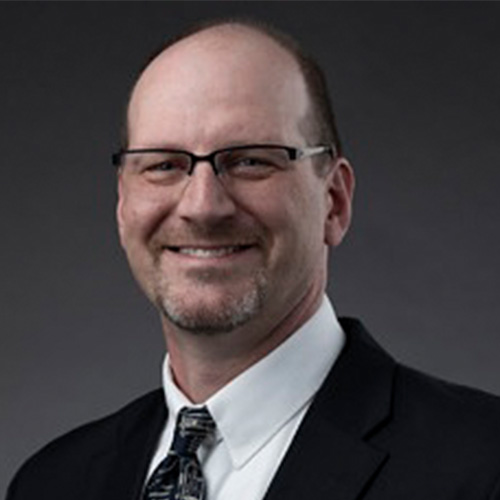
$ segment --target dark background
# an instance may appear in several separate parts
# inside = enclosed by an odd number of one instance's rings
[[[500,394],[499,276],[500,150],[500,5],[492,3],[197,2],[23,3],[0,4],[0,198],[2,327],[0,341],[0,492],[22,460],[54,436],[111,411],[158,383],[164,347],[157,316],[134,285],[118,243],[114,222],[115,180],[108,156],[117,145],[123,105],[134,74],[146,55],[167,37],[197,19],[230,14],[248,14],[271,21],[293,34],[320,60],[330,79],[339,125],[358,179],[353,229],[344,245],[333,254],[329,290],[339,314],[359,316],[383,345],[402,361],[439,376]]]

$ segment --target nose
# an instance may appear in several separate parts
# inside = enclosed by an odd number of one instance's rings
[[[199,161],[192,173],[188,178],[177,205],[177,212],[180,217],[190,221],[207,225],[217,223],[224,219],[232,217],[236,210],[235,204],[229,193],[228,193],[219,176],[215,174],[214,170],[210,163],[206,161]]]

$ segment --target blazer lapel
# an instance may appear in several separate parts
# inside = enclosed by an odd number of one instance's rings
[[[265,500],[307,500],[311,498],[333,498],[337,500],[353,500],[359,497],[383,466],[389,455],[385,451],[374,448],[369,442],[369,437],[389,419],[395,363],[368,335],[360,323],[354,320],[341,320],[347,339],[346,346],[331,372],[317,394],[292,443],[268,491]]]
[[[166,421],[167,413],[162,391],[158,390],[148,401],[147,406],[139,405],[132,414],[128,413],[123,416],[115,435],[114,444],[104,453],[96,457],[92,463],[89,473],[89,487],[88,500],[140,500],[148,468],[161,432]]]

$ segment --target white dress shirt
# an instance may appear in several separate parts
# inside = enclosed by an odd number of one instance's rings
[[[305,324],[272,352],[238,376],[212,396],[202,405],[193,405],[175,384],[170,371],[168,353],[163,366],[163,382],[168,410],[168,419],[149,468],[148,478],[165,457],[171,445],[177,414],[182,407],[206,406],[217,424],[216,435],[211,443],[201,446],[198,454],[207,484],[207,500],[261,500],[277,470],[312,400],[337,358],[345,342],[345,337],[329,299],[325,296],[319,309]]]

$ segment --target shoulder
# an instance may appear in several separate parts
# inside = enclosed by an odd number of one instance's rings
[[[105,417],[85,424],[57,438],[45,446],[28,461],[27,465],[42,458],[44,459],[54,454],[73,454],[75,450],[82,450],[89,454],[99,453],[119,438],[119,434],[156,411],[163,401],[163,394],[161,390],[155,390],[134,400],[115,412]]]
[[[119,441],[136,428],[147,426],[148,422],[157,421],[165,416],[165,408],[162,390],[158,389],[138,398],[112,414],[81,426],[59,437],[43,447],[25,462],[19,470],[13,480],[9,492],[13,491],[17,484],[33,484],[50,482],[52,477],[54,481],[60,481],[62,471],[84,471],[90,462],[97,457],[115,448]]]
[[[342,382],[346,387],[344,401],[356,394],[373,405],[384,403],[384,417],[377,427],[379,436],[383,436],[389,440],[404,443],[406,447],[415,444],[416,449],[421,448],[423,444],[432,442],[443,445],[443,449],[453,450],[458,442],[478,452],[495,449],[498,454],[500,450],[500,397],[472,388],[449,382],[422,372],[400,363],[378,345],[359,321],[351,319],[342,319],[342,325],[348,337],[345,355],[344,365],[349,365],[351,369],[345,369],[341,380],[348,378],[349,382]],[[367,406],[359,404],[367,413]]]
[[[487,494],[498,492],[500,475],[500,398],[477,389],[445,381],[399,363],[378,345],[358,321],[347,320],[342,323],[348,337],[342,368],[337,370],[338,380],[334,380],[330,386],[342,388],[342,403],[349,406],[350,412],[337,412],[342,418],[343,429],[362,429],[364,439],[378,450],[383,450],[389,457],[382,473],[383,480],[380,484],[391,484],[391,490],[406,493],[395,496],[399,498],[408,497],[408,492],[428,492],[421,498],[490,498]],[[357,427],[352,424],[357,421],[361,422]]]
[[[394,390],[394,404],[393,409],[395,417],[407,422],[410,418],[422,426],[426,426],[428,432],[435,428],[448,434],[457,436],[460,431],[462,440],[466,440],[468,434],[477,437],[483,434],[490,438],[493,430],[497,445],[500,445],[500,397],[469,387],[446,381],[421,372],[403,365],[397,365]]]
[[[476,421],[480,424],[494,423],[497,427],[500,422],[500,397],[488,393],[481,390],[450,382],[417,370],[397,361],[374,340],[359,320],[351,318],[342,318],[342,325],[348,336],[348,349],[351,353],[351,358],[356,358],[355,365],[357,369],[370,374],[370,381],[373,377],[375,372],[386,371],[390,375],[392,415],[402,418],[411,416],[417,419],[431,419],[437,423],[439,422],[459,425]],[[389,375],[385,381],[388,385]]]

